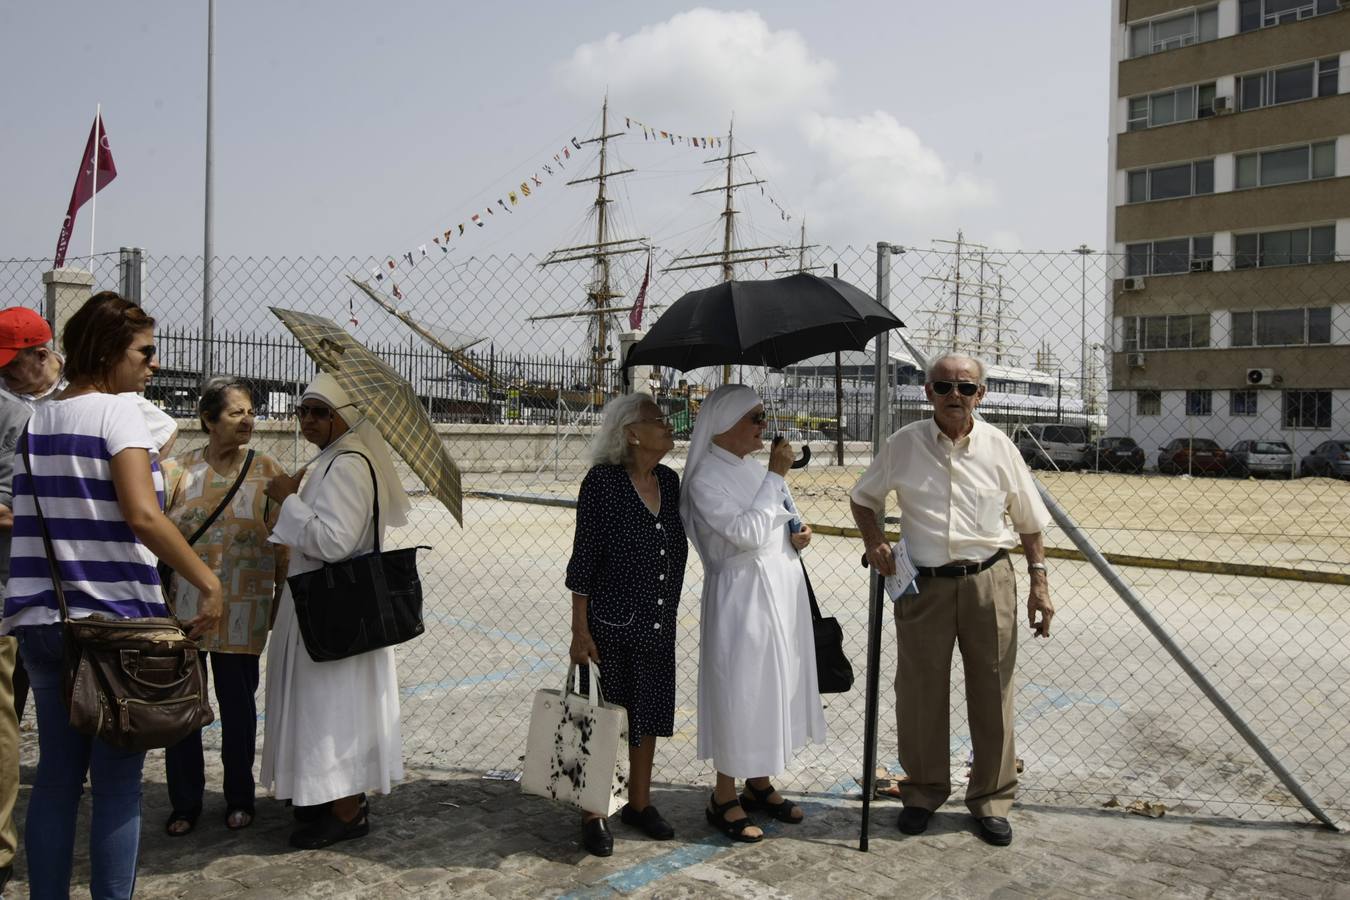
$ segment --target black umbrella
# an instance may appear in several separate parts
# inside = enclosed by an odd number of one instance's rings
[[[864,349],[868,341],[883,331],[904,326],[898,318],[862,290],[839,279],[801,273],[779,279],[759,281],[730,281],[686,294],[673,303],[628,354],[623,366],[660,365],[685,371],[716,364],[761,365],[777,369],[826,352]]]

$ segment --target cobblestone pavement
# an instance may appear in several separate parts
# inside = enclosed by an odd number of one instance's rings
[[[289,850],[290,812],[274,800],[260,800],[255,824],[239,833],[225,831],[221,794],[211,792],[195,833],[171,839],[161,829],[168,812],[158,753],[148,759],[138,898],[517,897],[913,897],[1350,897],[1350,837],[1309,825],[1175,817],[1149,819],[1112,811],[1029,805],[1014,808],[1014,845],[992,848],[979,841],[963,808],[949,804],[934,818],[926,835],[905,838],[894,828],[898,803],[875,803],[871,853],[856,850],[861,807],[853,800],[803,798],[809,820],[800,826],[769,824],[765,842],[738,846],[713,833],[702,817],[705,788],[671,787],[656,789],[653,799],[678,830],[674,842],[653,843],[614,819],[615,853],[610,859],[591,858],[580,846],[578,817],[571,810],[522,794],[516,784],[482,780],[478,773],[415,770],[388,796],[372,798],[371,835],[321,852]],[[75,896],[86,891],[88,868],[82,849],[77,855]],[[28,897],[21,858],[7,898]],[[219,786],[219,765],[209,766],[208,784]]]

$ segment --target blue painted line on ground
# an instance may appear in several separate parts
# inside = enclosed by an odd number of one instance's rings
[[[424,619],[430,619],[496,639],[505,641],[543,653],[560,653],[559,647],[550,642],[503,630],[494,626],[484,625],[470,619],[451,615],[432,612],[424,612]]]
[[[558,660],[534,657],[521,660],[525,668],[519,667],[509,670],[455,677],[408,686],[400,689],[400,695],[402,699],[421,697],[442,691],[512,680],[542,671],[554,669],[559,665]]]

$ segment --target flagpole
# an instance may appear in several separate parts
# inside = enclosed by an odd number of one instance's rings
[[[213,363],[213,319],[212,312],[213,290],[213,91],[214,69],[214,0],[208,0],[207,86],[206,97],[206,128],[204,224],[201,351],[201,378],[203,383],[212,375]]]
[[[96,105],[96,115],[94,135],[94,151],[92,171],[91,213],[90,248],[89,271],[93,270],[96,212],[96,199],[98,187],[97,175],[101,145],[101,102]]]

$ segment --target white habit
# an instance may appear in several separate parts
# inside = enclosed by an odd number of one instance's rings
[[[262,786],[272,788],[275,796],[306,807],[368,791],[388,792],[403,776],[399,691],[392,647],[334,661],[314,663],[303,645],[289,585],[284,588],[267,652],[265,731],[261,771]],[[353,431],[332,442],[308,468],[309,474],[299,493],[284,500],[271,540],[291,547],[288,576],[320,568],[324,562],[337,562],[374,550],[373,507],[374,491],[369,468],[359,456],[342,453],[353,449],[371,457],[370,450]],[[381,532],[386,506],[381,502]]]
[[[739,457],[710,443],[695,472],[685,478],[686,527],[704,563],[698,696],[698,757],[712,760],[718,772],[738,778],[773,776],[785,770],[794,752],[809,742],[823,743],[826,731],[818,688],[810,607],[801,565],[789,539],[786,481],[757,460]]]

